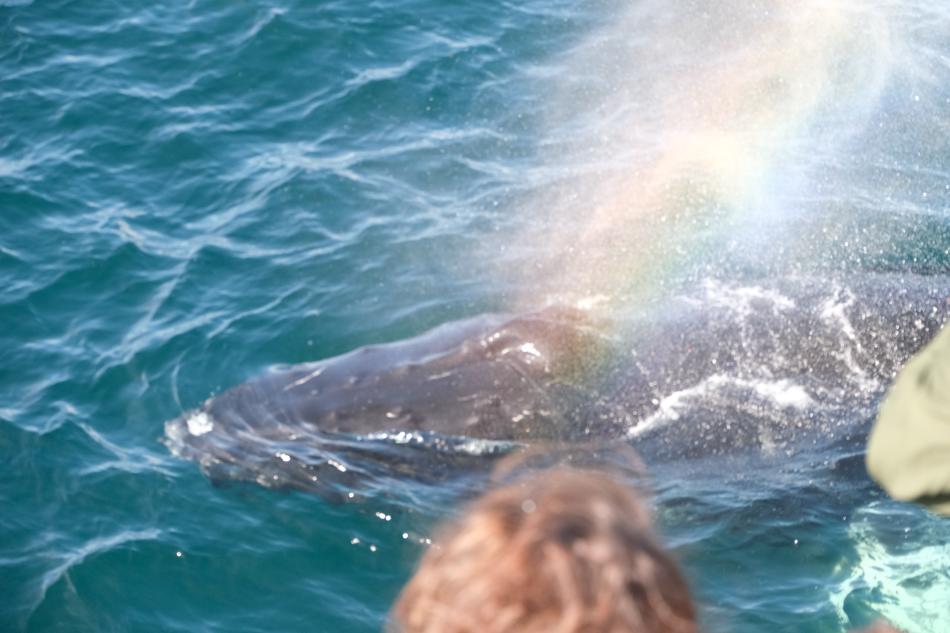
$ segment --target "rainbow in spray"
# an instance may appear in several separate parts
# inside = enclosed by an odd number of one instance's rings
[[[645,2],[635,4],[571,53],[571,64],[588,71],[569,75],[598,77],[595,87],[566,86],[556,100],[555,117],[598,117],[602,122],[559,144],[555,161],[573,160],[583,175],[573,178],[542,203],[546,230],[533,230],[529,240],[540,245],[535,286],[558,302],[577,302],[596,295],[615,302],[643,301],[658,293],[665,278],[732,241],[753,237],[754,227],[793,204],[793,194],[806,192],[814,173],[815,157],[839,151],[853,135],[861,131],[878,101],[892,64],[891,31],[887,20],[868,3],[806,1],[762,3],[726,2],[704,7],[694,3]],[[559,133],[569,127],[556,121],[550,126]]]

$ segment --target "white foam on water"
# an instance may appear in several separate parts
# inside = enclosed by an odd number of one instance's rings
[[[871,599],[867,606],[906,633],[942,633],[950,631],[950,543],[922,545],[909,552],[891,552],[877,537],[868,516],[855,517],[848,530],[859,558],[847,577],[830,591],[829,597],[845,630],[853,627],[845,606],[852,593],[859,592]]]
[[[524,353],[536,357],[541,357],[541,354],[533,343],[529,342],[521,345],[519,349]]]
[[[708,279],[703,280],[704,302],[714,306],[721,306],[744,315],[752,312],[753,303],[764,303],[770,306],[775,313],[793,309],[796,305],[793,300],[774,289],[770,289],[759,286],[732,286],[715,279]]]
[[[821,305],[820,314],[821,318],[827,322],[836,324],[847,337],[854,342],[858,339],[855,331],[846,314],[845,310],[853,305],[855,301],[854,294],[848,290],[842,292],[843,298],[836,295],[828,299]]]
[[[680,415],[679,411],[683,408],[688,400],[695,397],[702,397],[708,393],[708,385],[713,376],[696,385],[682,390],[676,391],[664,397],[657,402],[657,409],[654,413],[630,428],[627,433],[630,438],[638,437],[648,431],[679,419]]]
[[[205,411],[198,411],[187,418],[186,423],[189,433],[194,436],[200,436],[210,432],[214,429],[214,424],[211,417]]]
[[[411,431],[398,431],[396,432],[379,432],[366,434],[364,437],[368,440],[373,441],[390,441],[396,444],[408,444],[412,443],[421,444],[425,443],[425,438],[419,433]]]
[[[855,358],[855,354],[863,354],[864,352],[857,335],[855,329],[848,316],[846,310],[854,305],[856,298],[853,292],[845,288],[834,295],[821,304],[819,315],[824,322],[841,333],[844,339],[840,353],[836,354],[848,368],[859,387],[866,392],[877,391],[880,387],[879,383],[871,377]]]
[[[694,386],[674,392],[659,400],[656,412],[639,422],[628,431],[628,437],[638,437],[650,430],[678,420],[686,408],[692,403],[727,389],[737,389],[748,392],[754,392],[759,398],[770,402],[780,409],[790,408],[805,410],[815,405],[815,401],[802,386],[786,379],[776,380],[763,379],[753,380],[718,374],[713,374]]]
[[[456,451],[475,456],[497,454],[507,452],[518,445],[516,442],[481,439],[470,439],[455,446]]]
[[[737,380],[736,382],[751,387],[761,396],[770,400],[781,407],[791,407],[799,409],[805,409],[813,405],[814,401],[804,388],[786,379],[775,381],[745,381]]]

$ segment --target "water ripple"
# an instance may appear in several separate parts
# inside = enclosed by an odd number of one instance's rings
[[[399,513],[372,500],[340,509],[297,496],[212,488],[196,469],[167,456],[157,441],[164,421],[274,364],[313,361],[369,343],[402,339],[444,322],[512,305],[512,298],[559,296],[547,261],[581,267],[591,254],[559,247],[548,228],[563,228],[568,246],[605,200],[616,209],[640,200],[635,187],[685,129],[676,114],[724,104],[730,88],[749,84],[772,57],[747,55],[776,16],[741,3],[475,0],[450,6],[423,0],[303,3],[294,2],[46,3],[0,0],[0,355],[0,445],[6,453],[0,525],[0,568],[6,599],[0,606],[0,629],[303,630],[318,620],[326,630],[378,630],[394,593],[451,499],[449,492],[391,483],[408,500]],[[893,273],[939,289],[950,272],[950,176],[947,125],[950,11],[943,4],[917,0],[830,3],[850,22],[829,73],[838,83],[806,123],[748,145],[775,154],[748,224],[717,214],[704,229],[711,238],[688,243],[682,269],[652,272],[681,279]],[[913,629],[914,608],[897,611],[892,600],[941,597],[939,582],[906,572],[939,553],[940,527],[886,505],[882,520],[856,509],[878,494],[855,464],[826,469],[861,443],[841,429],[860,429],[871,406],[860,393],[850,410],[796,421],[829,425],[827,437],[790,458],[786,469],[745,462],[718,468],[699,459],[664,472],[657,509],[724,631],[785,627],[834,631],[875,605]],[[822,393],[805,375],[799,380],[722,381],[703,386],[709,397],[743,396],[751,409],[804,401]],[[654,263],[672,252],[658,227],[621,222],[611,234],[632,253]],[[890,550],[888,519],[911,527],[908,549]],[[778,102],[779,85],[767,83],[735,107]],[[712,289],[736,309],[757,299],[727,294],[732,285]],[[689,194],[701,179],[689,174],[676,183]]]
[[[56,558],[60,559],[54,566],[42,574],[28,610],[28,614],[32,614],[45,600],[49,588],[67,576],[70,570],[82,565],[88,558],[116,550],[123,549],[126,544],[139,542],[160,540],[162,533],[159,529],[146,529],[142,530],[123,530],[109,536],[93,538],[70,550],[59,554]]]

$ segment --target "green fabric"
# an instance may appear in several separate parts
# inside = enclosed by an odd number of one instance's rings
[[[867,455],[867,467],[871,475],[890,495],[899,500],[918,501],[936,512],[950,516],[950,326],[945,326],[933,341],[904,367],[887,395],[869,439]]]

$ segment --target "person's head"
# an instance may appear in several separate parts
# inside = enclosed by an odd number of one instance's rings
[[[648,510],[628,488],[602,474],[560,469],[541,472],[525,481],[491,491],[476,502],[460,520],[447,529],[423,558],[418,570],[403,591],[394,608],[395,630],[405,633],[693,633],[697,630],[694,609],[686,582],[673,561],[654,538]]]

